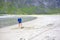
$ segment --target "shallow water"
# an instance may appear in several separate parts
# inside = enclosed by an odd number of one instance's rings
[[[10,17],[8,18],[0,18],[0,28],[13,25],[18,24],[18,23],[17,19],[20,17]],[[25,22],[30,21],[36,19],[36,17],[35,17],[23,16],[25,17],[21,17],[22,18],[22,22]]]

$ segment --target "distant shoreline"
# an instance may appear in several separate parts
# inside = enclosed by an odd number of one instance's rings
[[[10,16],[6,15],[8,16],[0,16],[0,28],[13,25],[18,24],[17,20],[18,18],[18,16],[14,16],[8,15]],[[25,16],[21,16],[21,17],[23,21],[21,22],[25,22],[30,21],[36,19],[36,17],[28,16],[23,17]]]

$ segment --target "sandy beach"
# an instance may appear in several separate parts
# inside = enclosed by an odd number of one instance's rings
[[[20,16],[25,16],[38,17],[36,19],[22,23],[24,28],[22,29],[18,28],[18,24],[9,26],[7,27],[0,28],[0,40],[51,40],[55,39],[56,40],[60,40],[59,36],[60,38],[60,15],[22,15]],[[19,16],[18,14],[17,16]],[[16,16],[16,15],[15,14],[15,16]]]

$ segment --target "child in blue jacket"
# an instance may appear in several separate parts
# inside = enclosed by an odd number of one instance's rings
[[[18,18],[19,28],[22,28],[22,18]]]

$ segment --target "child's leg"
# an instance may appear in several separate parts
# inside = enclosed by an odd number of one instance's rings
[[[22,26],[22,23],[19,23],[19,28],[23,27]]]

